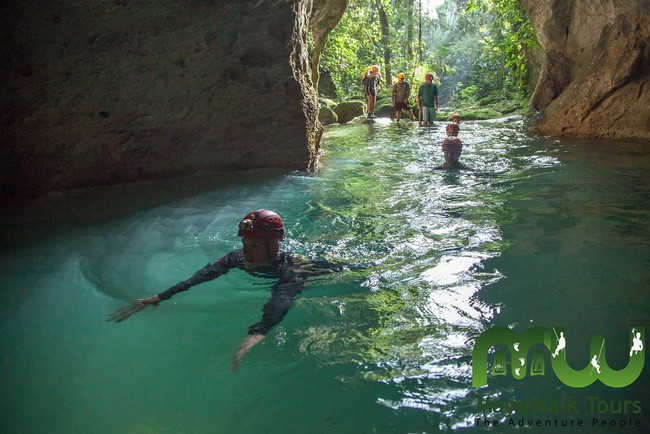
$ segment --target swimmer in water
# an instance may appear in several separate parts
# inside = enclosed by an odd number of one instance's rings
[[[462,141],[457,137],[459,129],[458,124],[451,123],[446,126],[446,132],[447,136],[442,143],[442,149],[444,154],[445,162],[435,167],[434,170],[465,170],[472,171],[473,169],[461,162],[459,159],[462,152]]]
[[[236,352],[232,360],[231,369],[236,372],[243,356],[262,340],[273,326],[277,324],[285,317],[297,295],[301,292],[307,276],[333,271],[331,267],[326,271],[322,265],[299,260],[291,253],[280,250],[280,241],[285,240],[285,227],[280,215],[265,208],[248,213],[239,223],[238,233],[242,241],[242,249],[232,251],[218,260],[208,264],[188,279],[178,283],[165,291],[153,296],[133,301],[130,305],[119,308],[109,315],[107,320],[118,323],[143,310],[148,306],[156,307],[162,302],[168,300],[178,293],[189,289],[193,286],[218,278],[232,269],[240,269],[254,276],[275,277],[279,280],[272,288],[271,297],[264,306],[261,320],[250,326],[247,336]]]

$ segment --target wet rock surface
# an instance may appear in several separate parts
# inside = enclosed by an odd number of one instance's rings
[[[309,168],[316,156],[318,143],[316,94],[311,90],[306,47],[307,26],[311,3],[305,0],[240,2],[221,0],[202,2],[164,0],[149,2],[131,0],[76,2],[39,0],[30,2],[9,1],[2,4],[2,46],[0,50],[2,85],[0,104],[2,124],[0,157],[4,165],[0,178],[3,195],[13,197],[33,196],[52,190],[185,175],[205,171],[239,170],[260,167]]]
[[[544,59],[539,79],[532,101],[535,112],[527,121],[527,128],[533,132],[546,135],[591,138],[601,137],[650,139],[650,0],[579,0],[568,2],[557,0],[523,0],[532,24],[544,51]]]

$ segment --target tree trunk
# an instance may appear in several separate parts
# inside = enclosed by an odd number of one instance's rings
[[[413,46],[413,32],[414,28],[413,23],[413,0],[408,0],[406,5],[407,9],[407,60],[412,61],[414,57]]]
[[[391,62],[390,39],[390,32],[388,20],[386,13],[382,4],[380,0],[375,0],[375,2],[379,16],[382,34],[382,42],[384,53],[385,77],[387,87],[392,84],[391,71]]]
[[[422,2],[423,1],[419,0],[419,24],[418,45],[418,59],[420,64],[422,64],[423,60],[422,51]]]

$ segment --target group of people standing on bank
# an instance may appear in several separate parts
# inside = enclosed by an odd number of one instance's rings
[[[451,116],[451,123],[446,126],[446,137],[443,141],[442,146],[445,161],[433,169],[438,170],[453,169],[462,170],[473,170],[459,160],[462,150],[462,141],[458,138],[460,127],[460,117],[457,113]],[[433,125],[439,105],[438,98],[438,90],[431,73],[426,73],[424,82],[418,88],[417,98],[419,121],[419,126]],[[411,88],[409,83],[405,81],[405,75],[400,72],[397,76],[397,82],[393,86],[391,93],[391,100],[396,113],[396,122],[400,122],[402,111],[406,111],[411,119],[415,122],[415,117],[409,103],[409,99],[411,95]],[[364,91],[367,101],[367,118],[375,118],[374,111],[377,93],[377,87],[382,78],[378,65],[374,65],[365,69],[362,78]]]
[[[428,125],[432,125],[439,105],[438,100],[438,89],[435,83],[433,83],[433,74],[427,73],[425,76],[425,81],[418,87],[417,99],[419,122],[419,126]],[[412,120],[416,119],[410,106],[411,86],[405,79],[405,75],[401,72],[397,74],[397,83],[394,84],[391,91],[391,98],[393,106],[396,112],[396,121],[400,122],[402,110],[406,111]],[[366,68],[362,76],[363,91],[367,101],[367,118],[375,118],[374,110],[377,96],[377,88],[382,79],[378,65],[374,65]]]

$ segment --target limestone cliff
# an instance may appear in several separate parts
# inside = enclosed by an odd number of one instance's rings
[[[533,132],[546,135],[576,137],[650,138],[650,0],[523,0],[533,27],[545,53],[541,73],[532,100],[533,109],[537,111],[527,122],[527,127]]]
[[[2,2],[0,61],[1,169],[0,186],[4,196],[25,197],[52,190],[216,171],[272,167],[306,169],[315,162],[320,134],[317,105],[307,53],[307,32],[312,0],[202,1],[180,0],[90,0],[82,2],[55,0],[14,1]]]
[[[336,26],[342,17],[347,7],[348,0],[313,0],[313,6],[310,20],[310,24],[314,45],[314,49],[311,58],[312,80],[317,86],[319,82],[319,66],[320,58],[329,34]]]

